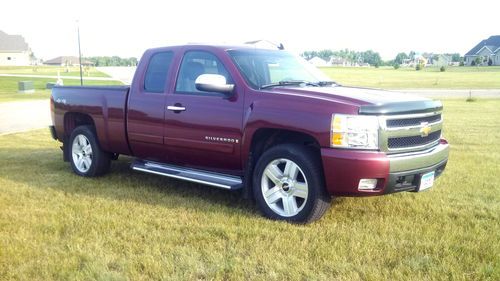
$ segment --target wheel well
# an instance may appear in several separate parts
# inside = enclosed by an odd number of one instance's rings
[[[73,130],[77,127],[83,125],[89,125],[94,126],[94,122],[92,118],[88,115],[86,114],[73,112],[69,112],[65,114],[64,119],[64,135],[65,139],[69,138]]]
[[[310,135],[300,132],[287,130],[277,129],[263,128],[254,133],[252,140],[248,161],[245,173],[245,188],[244,197],[249,198],[253,198],[252,187],[253,170],[259,158],[265,151],[274,146],[282,144],[298,144],[310,147],[319,158],[320,155],[320,146],[316,139]]]
[[[298,144],[310,147],[315,150],[319,152],[320,146],[316,139],[310,135],[301,132],[278,129],[259,129],[254,135],[252,141],[251,148],[250,150],[255,160],[265,151],[270,148],[276,145],[288,143]]]
[[[82,125],[89,125],[95,127],[93,120],[89,115],[80,113],[72,112],[67,112],[64,117],[64,125],[63,148],[63,160],[67,162],[69,159],[69,146],[67,143],[74,129]]]

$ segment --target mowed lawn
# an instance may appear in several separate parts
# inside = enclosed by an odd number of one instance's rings
[[[416,72],[415,68],[403,67],[396,70],[392,67],[369,68],[361,67],[325,67],[321,68],[325,73],[335,81],[343,85],[369,87],[391,89],[500,89],[500,67],[495,67],[447,67],[445,72],[440,72],[439,68],[435,67],[428,67]]]
[[[79,66],[71,66],[67,67],[63,66],[48,66],[44,65],[42,66],[0,66],[0,73],[5,74],[11,74],[34,75],[44,75],[57,76],[58,74],[61,76],[80,76],[80,70]],[[82,67],[84,77],[108,77],[110,76],[99,71],[94,67]]]
[[[260,216],[253,205],[240,199],[237,193],[131,171],[129,167],[130,158],[122,157],[112,165],[111,173],[101,178],[91,179],[75,176],[70,170],[69,164],[62,162],[59,144],[51,139],[47,130],[0,136],[0,280],[292,280],[500,280],[500,109],[500,100],[480,100],[472,102],[445,100],[445,135],[451,143],[451,153],[447,170],[429,191],[418,193],[403,193],[371,198],[336,198],[331,208],[320,221],[307,225],[296,225],[268,220]]]
[[[15,101],[31,100],[38,99],[48,99],[50,96],[51,90],[46,89],[46,84],[50,82],[56,82],[57,79],[45,78],[37,78],[15,77],[0,77],[0,102]],[[34,83],[35,93],[18,93],[18,81],[33,81]],[[84,80],[84,85],[122,85],[122,83],[118,81],[108,81],[88,80]],[[80,85],[80,80],[68,79],[63,79],[64,85]]]

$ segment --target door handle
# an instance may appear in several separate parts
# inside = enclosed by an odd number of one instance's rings
[[[183,111],[184,111],[187,109],[180,104],[177,103],[171,106],[167,106],[167,110],[173,111],[177,113]]]

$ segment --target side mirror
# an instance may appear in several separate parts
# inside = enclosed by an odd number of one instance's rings
[[[227,84],[226,78],[224,76],[216,74],[203,74],[198,76],[195,82],[196,89],[200,91],[211,92],[217,92],[227,94],[232,94],[234,90],[234,84]]]

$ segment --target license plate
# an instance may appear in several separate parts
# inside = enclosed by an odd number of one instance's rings
[[[420,183],[419,190],[417,191],[422,191],[432,187],[434,180],[435,172],[433,171],[422,175]]]

